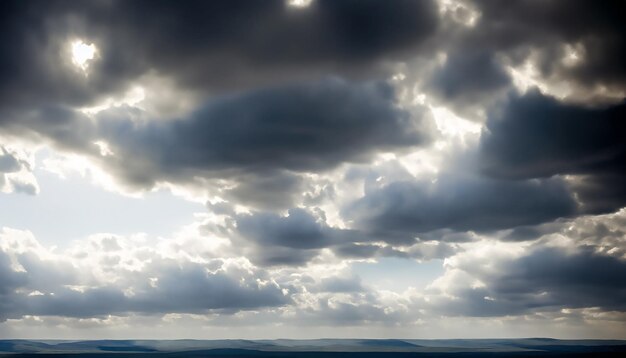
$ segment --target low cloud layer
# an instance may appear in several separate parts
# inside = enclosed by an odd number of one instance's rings
[[[103,251],[84,252],[78,257],[56,255],[44,249],[29,233],[3,229],[2,236],[3,249],[0,253],[0,282],[2,301],[0,312],[0,319],[17,319],[25,315],[77,317],[81,318],[129,314],[204,313],[214,310],[234,312],[262,307],[280,306],[288,303],[289,299],[275,282],[258,282],[259,272],[254,273],[236,263],[226,263],[220,260],[210,260],[203,262],[165,258],[155,251],[149,252],[134,251],[124,253],[115,237],[94,239],[93,244],[101,243]],[[102,274],[110,279],[102,281]],[[128,265],[138,265],[131,269]],[[98,247],[92,244],[92,250]]]
[[[622,258],[597,253],[591,248],[585,247],[572,250],[550,247],[536,247],[518,257],[493,252],[494,256],[489,258],[461,254],[448,269],[448,275],[452,281],[447,283],[445,293],[458,299],[442,299],[437,305],[436,309],[451,315],[472,316],[496,316],[528,314],[533,312],[552,311],[593,307],[608,311],[624,311],[624,289],[626,285],[623,276],[625,262]]]

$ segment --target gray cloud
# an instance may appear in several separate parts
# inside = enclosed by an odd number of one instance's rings
[[[335,231],[327,227],[325,223],[320,223],[310,214],[302,209],[290,209],[287,216],[282,217],[274,214],[262,213],[251,215],[240,215],[237,219],[237,230],[245,236],[254,240],[262,245],[271,245],[282,246],[291,248],[310,249],[322,248],[331,245],[336,241],[335,236]]]
[[[317,217],[305,209],[293,208],[284,216],[269,212],[256,212],[249,214],[240,214],[235,216],[236,230],[236,246],[241,246],[245,255],[257,265],[266,266],[279,265],[298,266],[307,264],[319,255],[322,249],[330,249],[337,256],[341,258],[360,259],[378,257],[390,257],[430,259],[452,252],[448,246],[439,243],[428,249],[422,248],[415,239],[406,233],[398,234],[370,228],[360,230],[354,229],[345,229],[329,226],[323,217]],[[427,241],[440,240],[447,235],[440,235]],[[237,245],[240,240],[244,240],[242,245]]]
[[[459,48],[448,54],[445,63],[436,69],[429,80],[429,84],[433,92],[444,98],[447,102],[462,108],[485,103],[494,92],[507,88],[510,84],[509,76],[497,61],[493,52],[479,49]]]
[[[37,1],[27,4],[17,1],[4,1],[1,8],[0,49],[0,101],[2,105],[29,104],[85,105],[127,86],[129,82],[151,71],[173,78],[179,85],[203,92],[247,87],[329,74],[370,76],[373,69],[380,68],[385,61],[402,59],[421,46],[437,27],[437,16],[435,2],[396,1],[392,3],[345,0],[337,1],[317,0],[305,12],[289,8],[284,0],[275,0],[258,3],[237,0],[226,2],[187,1],[175,5],[166,1],[115,1],[78,3],[60,0],[56,1]],[[69,57],[69,41],[80,39],[98,46],[98,58],[89,65],[89,76],[85,77],[73,66]]]
[[[452,289],[453,294],[462,299],[454,301],[442,300],[438,309],[451,315],[490,316],[518,315],[534,311],[551,310],[559,310],[565,308],[579,308],[598,307],[604,310],[613,310],[624,311],[625,307],[626,280],[622,273],[626,271],[626,262],[620,258],[595,253],[592,248],[582,247],[570,253],[560,248],[538,247],[515,259],[509,259],[493,262],[493,270],[484,270],[478,262],[468,261],[458,268],[469,273],[486,285],[481,287]]]
[[[355,259],[360,259],[378,257],[392,257],[409,258],[413,256],[409,253],[395,249],[391,246],[383,246],[368,244],[359,244],[351,243],[338,246],[333,250],[335,254],[342,258]],[[416,257],[422,257],[422,255],[414,255]],[[429,257],[431,255],[423,255]]]
[[[170,260],[154,257],[139,271],[127,272],[127,279],[105,284],[87,280],[73,265],[51,260],[44,260],[34,253],[17,254],[14,261],[23,268],[18,270],[11,266],[11,258],[8,253],[0,250],[0,319],[17,318],[28,315],[79,317],[93,317],[107,315],[125,315],[132,312],[136,313],[161,315],[168,313],[205,313],[211,310],[229,312],[288,304],[289,299],[277,284],[262,285],[256,282],[259,272],[253,274],[230,267],[214,267],[215,265]]]
[[[317,83],[265,89],[239,95],[223,97],[209,102],[185,119],[174,121],[153,121],[134,123],[123,117],[117,120],[113,117],[102,119],[100,134],[109,141],[116,156],[121,171],[129,178],[149,181],[172,173],[185,175],[213,171],[248,171],[259,172],[277,170],[304,171],[317,171],[331,168],[344,161],[364,161],[375,151],[391,150],[423,143],[427,135],[419,126],[420,118],[413,118],[406,112],[395,107],[392,87],[382,83],[355,85],[333,78]],[[135,162],[142,172],[133,172],[133,165],[126,165],[126,161]]]
[[[336,277],[328,278],[321,280],[317,286],[312,288],[313,290],[317,290],[321,292],[350,293],[348,292],[360,292],[365,290],[362,283],[361,279],[357,276],[351,277]]]
[[[0,146],[0,189],[4,187],[4,186],[8,181],[7,176],[6,178],[6,173],[11,173],[19,171],[22,167],[22,166],[18,159],[4,148],[3,146]]]
[[[7,173],[16,172],[20,170],[22,166],[19,160],[12,154],[3,146],[0,146],[0,173]]]
[[[236,219],[237,230],[243,239],[248,241],[248,245],[252,245],[252,249],[246,255],[257,264],[266,265],[303,265],[318,255],[320,249],[336,246],[341,243],[358,241],[360,234],[351,230],[344,230],[330,227],[324,222],[317,219],[310,213],[303,209],[290,209],[286,217],[271,213],[259,213],[238,215]]]
[[[495,177],[518,179],[545,177],[561,174],[574,174],[586,176],[582,180],[573,183],[574,192],[579,192],[579,199],[583,202],[585,211],[594,213],[612,211],[626,205],[626,196],[620,185],[615,185],[626,179],[626,143],[625,108],[624,104],[609,107],[595,108],[564,104],[553,98],[545,96],[537,91],[533,91],[521,96],[513,95],[500,111],[494,111],[481,138],[481,160],[484,172]]]
[[[175,5],[159,1],[115,1],[78,4],[66,1],[44,1],[27,4],[11,1],[2,3],[0,94],[0,131],[40,141],[50,141],[60,148],[97,157],[99,152],[93,141],[105,139],[115,145],[119,158],[107,158],[102,165],[138,187],[149,187],[157,181],[180,181],[195,177],[224,177],[223,171],[249,172],[228,195],[235,199],[248,198],[248,204],[262,208],[290,207],[295,198],[277,200],[266,194],[271,181],[288,179],[295,192],[299,179],[286,171],[316,171],[332,167],[343,161],[365,161],[372,153],[424,142],[424,136],[413,129],[407,114],[395,108],[391,87],[381,84],[361,87],[339,81],[318,81],[332,74],[363,79],[379,79],[387,63],[405,58],[416,51],[435,30],[438,22],[435,2],[396,1],[391,5],[373,1],[315,1],[310,8],[299,10],[288,7],[285,1],[277,0],[256,4],[245,1],[230,1],[226,4],[189,1]],[[172,79],[173,86],[191,89],[198,98],[214,96],[195,110],[191,118],[168,123],[137,124],[128,119],[142,116],[136,109],[117,108],[99,116],[119,119],[100,127],[73,108],[92,105],[127,88],[134,81],[149,73]],[[73,65],[70,56],[70,42],[78,39],[95,44],[98,51],[86,75]],[[258,89],[260,85],[284,85],[298,80],[315,80],[313,84]]]
[[[441,229],[487,231],[540,223],[576,213],[576,205],[565,185],[561,180],[556,179],[525,181],[505,181],[453,173],[442,173],[436,183],[413,181],[402,181],[394,182],[368,193],[362,198],[344,208],[344,216],[355,222],[356,227],[386,235],[394,235],[414,237],[420,234]]]
[[[272,172],[265,175],[261,173],[250,175],[243,175],[238,178],[238,185],[234,188],[227,191],[226,198],[234,202],[241,203],[261,209],[269,210],[279,208],[289,208],[294,206],[301,195],[303,189],[304,179],[301,177],[288,172]]]
[[[56,106],[34,108],[26,112],[6,111],[7,118],[15,115],[18,120],[5,123],[4,131],[40,140],[47,138],[61,148],[89,156],[119,178],[138,188],[150,188],[157,182],[189,183],[202,179],[226,178],[235,180],[235,187],[224,192],[225,196],[263,209],[292,207],[303,181],[296,173],[325,171],[345,162],[367,162],[379,151],[400,151],[428,143],[431,129],[427,119],[398,108],[393,88],[384,82],[350,83],[334,77],[319,81],[264,89],[213,98],[184,118],[165,120],[149,120],[141,110],[126,106],[117,107],[98,113],[96,122],[79,112]],[[94,142],[98,140],[106,141],[115,155],[103,156]]]
[[[626,69],[619,60],[624,56],[626,49],[626,42],[621,30],[623,19],[624,4],[620,1],[589,2],[583,0],[567,1],[557,0],[539,3],[534,1],[522,0],[511,1],[505,8],[495,0],[477,0],[471,2],[480,13],[477,25],[467,31],[461,32],[455,46],[461,43],[470,48],[480,48],[505,55],[514,63],[519,64],[532,55],[537,59],[536,67],[545,79],[568,80],[575,86],[581,87],[582,92],[591,90],[600,85],[616,90],[624,90],[626,86]],[[574,65],[567,65],[562,60],[567,54],[564,44],[581,45],[584,50],[580,56],[582,60]]]
[[[173,74],[178,80],[195,87],[225,88],[257,82],[264,82],[324,75],[328,73],[350,75],[364,74],[370,77],[371,71],[386,61],[401,59],[413,50],[417,50],[435,30],[437,25],[436,4],[430,1],[417,2],[401,0],[391,3],[346,0],[336,1],[321,0],[313,2],[309,8],[301,10],[290,9],[283,0],[275,0],[258,4],[242,1],[233,1],[226,3],[209,3],[201,1],[190,1],[174,6],[166,1],[151,1],[115,2],[110,14],[124,36],[121,43],[112,42],[113,52],[130,51],[152,67],[166,74]]]
[[[0,190],[31,195],[37,194],[38,190],[36,181],[20,178],[21,174],[20,172],[27,173],[31,173],[31,163],[21,158],[13,152],[2,145],[0,145]]]
[[[101,36],[103,23],[95,19],[103,19],[107,6],[102,2],[95,2],[78,4],[65,1],[37,1],[26,4],[18,1],[8,1],[1,4],[0,53],[0,108],[19,107],[24,108],[46,105],[84,105],[97,99],[101,96],[123,88],[126,84],[141,72],[128,58],[117,53],[104,54],[94,65],[88,79],[72,64],[70,48],[70,42],[79,38],[87,39]],[[116,41],[112,37],[108,41]],[[2,117],[0,124],[6,119]]]
[[[453,4],[441,20],[439,30],[435,36],[436,50],[447,55],[445,62],[430,69],[434,65],[422,66],[429,70],[415,70],[418,81],[427,78],[423,84],[426,93],[435,96],[434,100],[468,118],[483,118],[482,113],[474,110],[485,110],[512,85],[507,67],[521,69],[528,65],[537,73],[539,82],[549,85],[558,84],[559,91],[566,87],[568,99],[601,103],[614,102],[626,91],[626,67],[618,60],[626,54],[626,42],[622,33],[624,5],[621,1],[590,2],[582,0],[554,0],[543,2],[528,0],[513,0],[504,8],[497,0],[469,0]],[[471,13],[476,16],[472,26],[466,25]]]

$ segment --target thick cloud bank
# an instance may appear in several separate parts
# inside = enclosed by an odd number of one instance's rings
[[[331,168],[343,162],[356,162],[368,160],[375,151],[391,151],[424,143],[428,136],[420,126],[424,121],[395,106],[393,88],[383,83],[355,85],[340,80],[330,79],[313,84],[299,85],[267,89],[211,100],[187,118],[169,121],[147,121],[136,123],[114,113],[103,113],[99,131],[116,154],[114,159],[135,161],[141,172],[135,172],[123,162],[118,164],[128,177],[139,179],[143,176],[153,176],[152,181],[176,173],[183,176],[196,173],[226,171],[239,172],[271,172],[283,170],[299,172],[314,172]]]

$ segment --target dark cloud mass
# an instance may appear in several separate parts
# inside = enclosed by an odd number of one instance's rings
[[[481,102],[485,100],[485,93],[488,97],[493,92],[497,90],[507,88],[510,83],[510,78],[503,68],[497,61],[493,53],[484,50],[463,48],[449,54],[443,65],[436,70],[430,80],[430,84],[435,92],[450,101],[455,102],[461,102],[462,105],[466,106]]]
[[[490,118],[481,139],[482,164],[487,175],[504,178],[521,179],[544,177],[567,174],[584,176],[572,184],[587,212],[602,212],[613,211],[620,208],[626,204],[624,192],[619,182],[626,182],[626,105],[622,104],[608,107],[592,108],[560,103],[556,99],[543,95],[536,90],[521,96],[513,95],[506,104]]]
[[[2,3],[0,36],[0,98],[3,103],[47,103],[84,105],[103,95],[122,88],[132,80],[150,71],[174,78],[180,85],[216,92],[264,83],[283,82],[330,74],[364,74],[388,60],[403,58],[411,49],[417,49],[437,27],[436,7],[432,1],[394,1],[391,5],[375,1],[316,1],[306,12],[291,8],[282,0],[255,2],[235,0],[222,2],[186,1],[175,4],[168,1],[95,1],[78,3],[70,1],[36,1],[6,1]],[[91,64],[88,79],[73,67],[69,58],[69,43],[78,38],[96,44],[99,50],[97,60]]]
[[[286,217],[281,217],[270,214],[244,215],[240,216],[237,221],[237,227],[240,232],[247,237],[262,245],[272,245],[283,246],[292,248],[311,249],[325,247],[331,244],[333,233],[324,225],[318,223],[312,215],[301,209],[291,209]]]
[[[462,174],[445,173],[434,183],[398,181],[371,192],[364,197],[344,209],[346,216],[354,220],[357,226],[378,232],[415,236],[419,234],[439,229],[486,231],[536,224],[574,214],[576,210],[576,204],[562,181],[557,180],[507,181],[468,176],[464,178]]]
[[[497,0],[458,1],[459,6],[450,11],[436,36],[438,48],[447,55],[443,64],[436,67],[433,73],[427,73],[429,89],[434,95],[442,98],[445,104],[466,115],[472,115],[471,109],[489,107],[494,96],[498,96],[513,85],[509,69],[530,69],[538,74],[539,81],[548,85],[561,84],[561,90],[566,89],[569,97],[598,103],[619,101],[626,92],[626,67],[621,60],[626,54],[626,41],[622,28],[626,15],[626,7],[623,1],[615,0],[597,2],[582,0],[551,0],[542,2],[531,0],[511,0],[504,6]],[[473,18],[473,25],[463,25]]]
[[[237,231],[243,240],[248,240],[253,249],[248,252],[247,256],[256,263],[262,265],[303,265],[319,254],[320,249],[333,247],[343,243],[348,243],[367,240],[367,235],[350,230],[339,229],[328,226],[324,220],[317,218],[305,210],[299,208],[289,209],[286,216],[263,212],[238,215],[236,219]]]
[[[221,170],[262,172],[260,178],[289,177],[283,170],[308,171],[330,168],[344,161],[361,161],[377,150],[386,150],[424,142],[425,132],[413,127],[407,113],[394,107],[391,88],[385,84],[361,86],[336,80],[318,80],[334,75],[377,80],[382,78],[384,63],[400,60],[420,47],[437,26],[436,5],[429,1],[397,1],[391,5],[373,1],[316,1],[307,9],[294,9],[281,0],[258,3],[246,1],[211,2],[187,1],[175,5],[166,1],[99,1],[77,3],[66,1],[3,2],[1,38],[0,127],[12,135],[51,141],[61,148],[98,156],[98,151],[92,141],[105,139],[115,146],[119,158],[107,158],[107,167],[137,187],[151,187],[155,181],[188,179]],[[221,93],[225,95],[199,106],[188,119],[169,123],[134,124],[130,119],[141,115],[137,109],[118,109],[99,117],[117,117],[117,121],[97,126],[72,108],[89,106],[125,89],[142,76],[154,74],[172,79],[176,86],[191,89],[200,97]],[[251,204],[261,207],[288,206],[293,200],[278,201],[261,197],[258,192],[268,185],[241,184],[230,195],[235,198],[246,196]],[[96,58],[89,63],[88,76],[71,62],[71,43],[79,39],[97,46]],[[291,177],[292,187],[297,188],[297,178]]]
[[[591,248],[584,249],[569,253],[559,248],[537,248],[518,258],[512,259],[490,260],[493,270],[482,270],[480,265],[471,266],[477,262],[468,261],[460,268],[487,285],[482,287],[459,287],[454,294],[463,297],[463,301],[448,301],[438,308],[446,312],[472,316],[493,316],[514,315],[546,310],[597,307],[611,311],[624,311],[625,307],[626,281],[623,275],[626,269],[626,262],[619,258],[594,253]]]
[[[536,56],[536,66],[544,78],[553,80],[564,79],[570,81],[573,86],[580,86],[589,91],[598,86],[604,86],[614,91],[623,91],[626,87],[626,67],[620,59],[624,57],[626,46],[626,40],[623,34],[622,26],[625,17],[626,5],[621,0],[595,2],[582,0],[554,0],[543,2],[531,0],[516,0],[508,2],[506,7],[494,0],[477,0],[471,2],[480,13],[479,21],[474,29],[462,32],[460,39],[467,47],[484,48],[491,52],[506,55],[515,63],[519,63],[531,56]],[[567,54],[566,45],[582,46],[581,61],[573,65],[569,65],[562,60]]]
[[[323,0],[314,2],[304,11],[288,7],[284,1],[269,1],[262,3],[243,1],[218,2],[188,1],[175,6],[166,1],[136,1],[116,3],[115,12],[123,15],[123,34],[129,34],[127,49],[137,46],[137,52],[160,71],[176,73],[177,77],[193,85],[209,86],[217,84],[227,87],[253,79],[272,80],[309,74],[319,75],[327,72],[358,73],[386,60],[401,58],[408,50],[418,48],[437,26],[436,5],[430,1],[397,1],[391,4],[384,4],[378,1]]]
[[[590,108],[564,104],[537,91],[533,91],[522,96],[513,96],[500,112],[489,119],[486,130],[481,139],[481,146],[484,156],[485,171],[493,176],[519,178],[547,177],[557,174],[576,174],[594,172],[610,172],[623,170],[626,147],[626,105],[622,104],[606,108]]]
[[[128,173],[134,178],[144,175],[159,178],[174,172],[236,170],[259,172],[279,170],[302,171],[315,171],[327,169],[345,161],[359,161],[367,159],[374,151],[384,151],[420,144],[426,140],[426,135],[419,126],[420,119],[411,117],[409,113],[395,107],[393,89],[384,83],[357,85],[334,79],[321,82],[260,90],[235,96],[229,96],[210,101],[186,119],[171,121],[150,121],[138,124],[125,119],[117,120],[111,118],[102,120],[100,132],[113,147],[114,152],[118,149],[121,158],[142,161],[146,165],[138,165],[142,173]],[[132,171],[134,169],[122,163],[122,170]],[[151,166],[154,174],[144,170]]]

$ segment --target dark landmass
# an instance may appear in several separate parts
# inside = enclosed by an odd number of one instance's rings
[[[280,357],[284,358],[295,357],[309,358],[326,357],[366,357],[370,358],[387,357],[464,357],[468,358],[481,357],[503,358],[510,357],[626,357],[626,341],[618,340],[561,340],[541,338],[529,338],[527,339],[455,339],[433,340],[407,339],[358,339],[274,340],[98,340],[80,341],[58,340],[0,340],[0,356],[39,357],[43,355],[102,358],[131,356],[135,358],[150,356],[173,357],[230,357]]]

